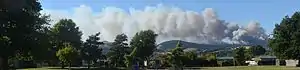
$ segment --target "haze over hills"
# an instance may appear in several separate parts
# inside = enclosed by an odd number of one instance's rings
[[[231,51],[233,47],[234,48],[244,46],[253,46],[253,45],[237,44],[229,44],[225,43],[213,44],[201,44],[190,42],[179,40],[169,40],[171,41],[167,41],[157,44],[158,45],[157,49],[161,51],[167,51],[172,49],[176,47],[177,43],[179,42],[184,46],[182,47],[186,49],[188,48],[193,50],[197,50],[199,52],[208,52],[223,51]],[[103,49],[103,53],[107,53],[111,47],[112,42],[104,41],[105,45],[104,44],[101,48]],[[268,47],[264,45],[261,45],[265,48],[268,49]]]
[[[250,45],[236,44],[228,44],[224,43],[214,44],[201,44],[190,42],[179,40],[169,40],[171,41],[166,41],[158,44],[157,43],[158,47],[157,46],[158,50],[165,51],[171,50],[171,49],[175,48],[178,42],[179,42],[184,46],[182,47],[186,49],[187,48],[197,49],[195,50],[199,51],[213,51],[224,50],[228,50],[232,48],[243,46],[248,46]],[[112,42],[104,41],[105,45],[102,46],[103,49],[103,53],[106,53],[110,50],[108,49],[112,46],[110,46]],[[267,48],[266,46],[263,47]]]
[[[176,47],[177,43],[180,41],[181,45],[182,44],[184,48],[194,48],[200,51],[207,50],[207,51],[219,49],[225,48],[236,47],[241,46],[236,44],[235,45],[231,44],[201,44],[189,42],[179,40],[171,40],[169,41],[163,42],[159,44],[158,49],[163,50],[169,50]]]

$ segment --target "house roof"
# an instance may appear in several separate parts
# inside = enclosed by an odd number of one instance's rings
[[[217,59],[234,59],[234,57],[217,57]]]
[[[276,58],[276,56],[263,55],[264,56],[259,56],[259,58]]]

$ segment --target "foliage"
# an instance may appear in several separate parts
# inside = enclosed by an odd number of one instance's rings
[[[51,32],[53,33],[51,33],[53,37],[53,39],[52,43],[56,46],[58,47],[56,49],[64,48],[60,46],[64,45],[62,44],[66,42],[67,42],[71,44],[73,48],[74,46],[76,49],[80,49],[79,48],[81,45],[81,39],[82,33],[76,25],[71,19],[62,19],[58,21],[53,27],[52,29],[51,27]]]
[[[169,64],[170,62],[171,66],[175,68],[176,69],[182,69],[183,67],[184,52],[183,49],[182,44],[179,42],[178,42],[175,48],[170,51],[170,54],[168,54]]]
[[[38,41],[42,40],[41,39],[38,34],[40,33],[39,31],[43,29],[47,23],[48,19],[43,17],[40,12],[42,9],[40,3],[36,0],[16,0],[18,1],[12,0],[5,0],[5,3],[9,3],[7,4],[2,4],[1,2],[0,15],[0,57],[1,57],[3,61],[1,63],[2,66],[0,66],[2,70],[8,70],[8,61],[7,63],[8,57],[13,56],[17,52],[15,51],[19,51],[22,53],[26,53],[30,52],[35,53],[37,53],[33,51],[36,49],[30,49],[33,48],[38,48],[40,47]]]
[[[83,59],[87,61],[88,63],[88,68],[89,68],[91,63],[95,63],[98,59],[101,59],[103,55],[102,54],[102,48],[99,47],[105,43],[99,41],[100,39],[100,37],[98,37],[100,34],[100,32],[99,32],[94,35],[89,36],[89,38],[84,42],[82,50],[83,54]]]
[[[217,54],[215,52],[212,52],[208,53],[202,54],[204,55],[200,57],[200,61],[205,64],[202,65],[204,66],[217,66],[217,61],[216,57],[217,59]]]
[[[70,67],[71,65],[70,66],[71,63],[78,54],[78,53],[75,48],[73,48],[70,44],[66,43],[64,43],[65,47],[64,45],[64,48],[63,48],[58,51],[57,51],[56,55],[58,58],[62,63],[62,64],[66,63],[69,64]]]
[[[126,65],[127,68],[129,68],[129,70],[133,70],[131,69],[133,66],[133,64],[137,64],[137,59],[139,58],[136,57],[137,53],[137,48],[139,47],[135,47],[129,55],[125,55],[124,58],[125,56],[125,61],[124,61]]]
[[[197,55],[196,50],[193,50],[189,51],[185,51],[183,57],[183,65],[187,66],[191,66],[195,65],[195,60],[196,62],[198,58]]]
[[[256,52],[253,52],[253,47],[249,47],[248,50],[246,47],[244,50],[245,54],[244,52],[245,60],[250,60],[254,57],[255,57],[254,53]]]
[[[157,34],[156,34],[151,30],[144,30],[146,31],[141,31],[137,33],[136,34],[132,39],[130,43],[131,48],[132,48],[136,49],[135,53],[136,52],[135,58],[141,59],[138,61],[143,62],[145,59],[146,61],[148,57],[155,51],[156,47],[156,38]]]
[[[190,60],[195,60],[197,57],[197,55],[196,51],[187,51],[189,52],[185,52],[185,56]]]
[[[206,57],[206,60],[211,61],[212,60],[216,60],[216,53],[208,53],[203,56]]]
[[[237,65],[244,65],[246,60],[245,51],[245,47],[238,47],[240,48],[236,48],[234,51],[234,59],[237,63]]]
[[[265,54],[263,55],[266,55],[275,56],[273,51],[271,50],[266,50]]]
[[[129,50],[128,44],[126,43],[127,39],[127,36],[124,34],[119,34],[121,35],[117,35],[116,38],[112,44],[112,48],[111,46],[110,50],[107,55],[108,57],[108,58],[115,67],[121,66],[125,66],[124,60],[125,60],[124,56],[130,53]]]
[[[272,37],[269,41],[269,45],[273,51],[275,55],[279,58],[284,59],[300,59],[300,28],[300,12],[296,12],[290,17],[288,16],[284,17],[280,23],[275,25],[275,29],[273,31],[273,39]]]
[[[249,48],[250,51],[248,52],[252,53],[253,56],[257,56],[265,54],[266,50],[266,49],[259,45],[255,46],[253,46]]]
[[[162,67],[169,67],[170,65],[169,61],[168,60],[168,54],[163,54],[158,56],[158,60],[160,60],[161,66]]]
[[[56,52],[60,49],[64,48],[64,43],[68,43],[73,47],[78,50],[82,49],[82,43],[81,39],[82,33],[76,25],[71,19],[62,19],[60,20],[55,24],[54,25],[51,29],[50,27],[51,34],[50,32],[51,40],[50,42],[53,47],[51,49],[52,54],[50,55],[55,56]],[[72,63],[78,65],[79,65],[81,60],[82,60],[81,56],[81,52],[79,55],[80,56],[75,59],[78,60]],[[56,62],[59,60],[53,59],[55,63]]]

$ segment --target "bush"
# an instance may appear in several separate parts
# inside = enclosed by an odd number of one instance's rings
[[[285,60],[280,60],[280,65],[285,66],[286,64]]]
[[[185,68],[186,67],[196,67],[201,66],[202,62],[201,64],[201,59],[198,59],[194,60],[188,60],[184,61]]]

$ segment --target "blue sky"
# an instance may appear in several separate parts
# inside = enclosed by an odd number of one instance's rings
[[[213,8],[217,13],[219,18],[230,22],[235,22],[239,24],[244,25],[248,23],[250,21],[257,21],[261,24],[263,28],[265,28],[268,34],[272,32],[275,23],[279,23],[284,16],[286,15],[290,15],[296,11],[300,11],[300,0],[41,0],[41,3],[44,9],[68,10],[70,10],[75,7],[77,7],[81,5],[85,5],[90,6],[93,10],[94,11],[99,12],[102,8],[111,6],[121,8],[127,10],[130,8],[142,9],[147,6],[155,6],[158,4],[163,4],[169,6],[173,6],[178,7],[185,10],[190,10],[194,11],[199,12],[203,11],[206,8]]]

